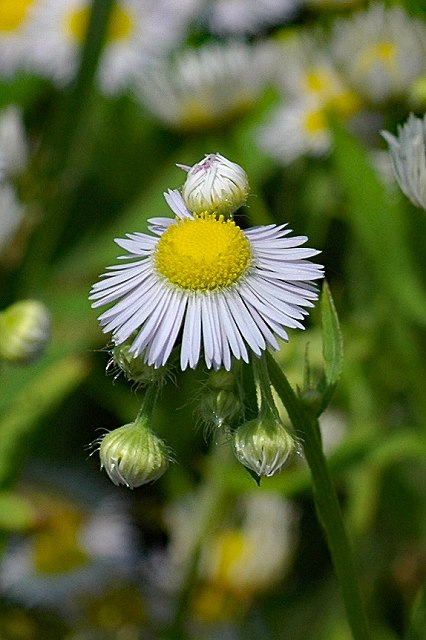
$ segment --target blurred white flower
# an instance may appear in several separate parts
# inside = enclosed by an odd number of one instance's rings
[[[344,19],[336,21],[331,45],[338,64],[347,80],[360,95],[378,105],[390,99],[403,97],[411,85],[426,69],[426,24],[407,15],[401,7],[386,8],[383,4],[375,3],[363,11]]]
[[[283,95],[285,99],[300,101],[305,100],[315,100],[326,108],[345,118],[349,117],[356,113],[360,106],[360,99],[348,86],[337,69],[330,55],[314,33],[298,31],[293,33],[285,39],[272,44],[270,60],[274,60],[274,82]]]
[[[151,63],[154,58],[169,51],[184,37],[187,25],[192,13],[195,0],[127,0],[118,0],[113,8],[98,69],[98,81],[103,92],[113,94],[127,89],[131,83],[136,69]],[[37,5],[31,25],[31,38],[32,42],[31,65],[34,70],[60,84],[67,84],[75,76],[89,20],[91,5],[91,0],[45,0]]]
[[[32,12],[35,6],[41,3],[37,0],[2,0],[0,8],[0,75],[8,77],[12,75],[23,68],[27,56],[28,48],[28,31],[32,18]]]
[[[142,71],[139,75],[135,90],[136,97],[159,119],[169,126],[178,129],[190,130],[205,129],[222,123],[241,115],[254,106],[261,95],[268,80],[268,58],[266,50],[261,46],[251,46],[242,42],[230,42],[221,44],[208,44],[196,49],[185,50],[170,61],[159,62],[146,72]]]
[[[78,611],[80,598],[101,592],[118,581],[133,574],[136,564],[136,536],[128,514],[128,507],[122,495],[119,499],[93,489],[93,482],[85,484],[86,497],[82,501],[81,496],[68,494],[69,487],[64,490],[64,479],[54,478],[61,488],[60,494],[35,486],[33,482],[27,492],[38,516],[38,525],[24,538],[16,536],[11,539],[6,549],[0,571],[0,594],[26,606],[46,608],[62,614],[73,615]],[[94,492],[97,499],[92,503]]]
[[[258,128],[256,137],[259,147],[268,155],[284,166],[305,155],[320,157],[328,153],[331,147],[331,137],[329,132],[326,113],[322,105],[316,100],[306,100],[302,101],[295,101],[289,104],[277,108],[271,112],[262,126]]]
[[[411,113],[406,123],[402,126],[398,126],[398,135],[395,136],[386,131],[381,132],[383,136],[388,143],[394,175],[401,189],[414,205],[426,210],[426,116],[418,118]]]
[[[244,598],[249,597],[272,586],[285,572],[294,548],[298,517],[294,506],[277,494],[261,491],[241,496],[237,503],[232,502],[232,512],[224,510],[222,519],[218,520],[214,529],[202,542],[198,572],[202,587],[219,588],[222,592]],[[174,503],[169,506],[165,515],[166,523],[170,532],[170,540],[167,552],[167,562],[168,572],[176,588],[179,584],[179,577],[196,545],[194,521],[197,517],[197,499],[192,495],[193,499]],[[165,566],[163,566],[163,581],[165,578]],[[196,600],[200,603],[201,592]]]
[[[303,4],[303,0],[214,0],[207,3],[207,22],[211,31],[220,35],[257,33],[264,28],[281,24],[293,18]]]
[[[199,569],[199,576],[211,582],[216,583],[238,593],[244,592],[249,595],[266,589],[274,584],[282,575],[290,558],[295,540],[295,527],[298,520],[293,505],[274,493],[261,492],[248,494],[242,498],[239,507],[241,518],[240,524],[220,528],[207,539],[202,546]]]

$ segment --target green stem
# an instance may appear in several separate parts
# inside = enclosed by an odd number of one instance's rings
[[[337,578],[339,582],[348,620],[354,640],[369,640],[370,635],[352,555],[344,526],[340,507],[323,452],[318,422],[316,418],[308,414],[294,392],[284,374],[271,355],[267,354],[269,372],[271,377],[271,381],[286,409],[295,429],[303,442],[304,451],[311,473],[315,504],[319,520],[324,530]]]
[[[155,384],[150,384],[146,389],[142,403],[137,415],[135,422],[136,422],[141,418],[145,418],[147,415],[150,419],[154,411],[158,396],[159,392],[159,386]]]

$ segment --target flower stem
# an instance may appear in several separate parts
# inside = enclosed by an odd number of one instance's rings
[[[370,635],[359,585],[348,540],[344,526],[340,508],[322,448],[321,437],[317,418],[308,413],[297,397],[284,374],[271,355],[267,354],[268,366],[272,383],[285,407],[297,433],[302,440],[305,456],[311,471],[314,499],[319,520],[325,533],[337,578],[339,582],[348,620],[354,640],[369,640]]]

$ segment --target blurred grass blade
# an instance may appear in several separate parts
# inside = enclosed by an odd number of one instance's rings
[[[75,356],[68,356],[57,361],[23,386],[3,412],[0,421],[0,488],[9,488],[19,475],[23,457],[27,452],[32,440],[33,433],[42,418],[56,407],[82,380],[88,372],[88,364],[83,358]]]
[[[343,186],[349,203],[350,222],[355,236],[374,270],[374,276],[378,284],[389,297],[395,307],[399,308],[402,314],[422,325],[426,325],[426,295],[409,250],[405,229],[403,209],[388,197],[383,186],[369,163],[365,149],[349,132],[336,122],[331,122],[334,139],[334,152],[333,157],[337,175]]]

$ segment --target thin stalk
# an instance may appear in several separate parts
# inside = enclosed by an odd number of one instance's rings
[[[304,452],[311,472],[314,498],[318,517],[326,536],[335,571],[340,587],[348,620],[354,640],[369,640],[371,636],[369,631],[360,589],[348,540],[344,526],[340,508],[322,448],[321,437],[317,419],[306,411],[294,392],[284,374],[271,355],[267,353],[267,361],[272,383],[285,407],[294,426],[303,443]]]

